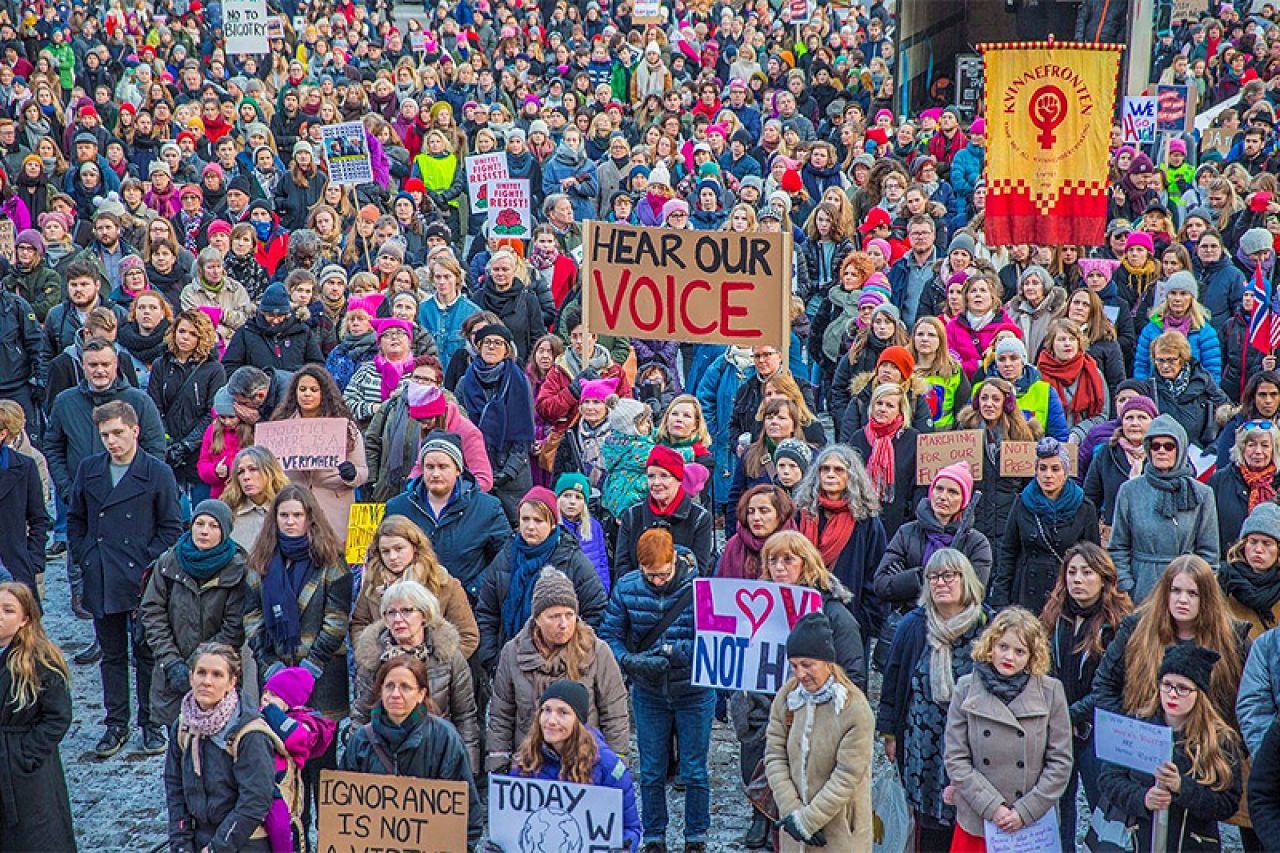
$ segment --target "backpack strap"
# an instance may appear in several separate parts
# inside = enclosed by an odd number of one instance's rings
[[[370,745],[378,759],[382,764],[388,774],[398,775],[396,768],[396,764],[384,749],[381,740],[374,730],[371,724],[366,723],[362,728]]]

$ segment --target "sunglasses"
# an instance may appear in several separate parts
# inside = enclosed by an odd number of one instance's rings
[[[1177,446],[1176,442],[1168,441],[1153,441],[1149,443],[1151,451],[1160,451],[1173,452],[1177,450]]]
[[[1262,430],[1269,431],[1274,428],[1274,423],[1269,420],[1252,420],[1242,424],[1241,429],[1245,431],[1256,430]]]

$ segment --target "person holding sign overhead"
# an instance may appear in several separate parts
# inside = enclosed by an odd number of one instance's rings
[[[1011,510],[990,586],[988,602],[998,609],[1015,603],[1038,614],[1042,610],[1055,581],[1059,567],[1068,548],[1082,541],[1100,542],[1097,509],[1085,495],[1081,486],[1069,477],[1069,458],[1075,447],[1046,436],[1036,443],[1035,477],[1024,488]]]
[[[772,702],[766,738],[765,767],[780,817],[779,850],[790,853],[822,848],[853,851],[871,849],[875,822],[871,806],[871,769],[875,721],[865,695],[836,661],[836,641],[827,614],[815,611],[799,619],[788,638],[786,648],[792,674]]]
[[[576,681],[562,679],[552,682],[543,692],[537,706],[537,717],[515,755],[512,770],[515,776],[568,781],[580,784],[614,788],[622,792],[622,834],[625,848],[634,851],[639,849],[642,830],[631,772],[624,761],[607,745],[598,729],[588,724],[591,707],[591,698],[586,687]]]
[[[1220,850],[1219,823],[1233,817],[1240,802],[1244,784],[1242,776],[1243,752],[1239,737],[1220,714],[1210,696],[1220,657],[1215,651],[1188,642],[1167,647],[1152,685],[1158,698],[1139,717],[1174,729],[1172,757],[1150,773],[1105,762],[1098,781],[1104,801],[1110,805],[1108,818],[1119,812],[1140,853],[1151,850],[1152,825],[1156,812],[1168,810],[1168,849]]]
[[[406,653],[391,657],[380,664],[373,679],[371,691],[375,701],[368,723],[355,727],[340,764],[340,769],[354,772],[465,782],[468,788],[467,833],[469,845],[477,845],[483,832],[483,816],[466,745],[454,725],[436,713],[427,663]]]
[[[1012,607],[998,614],[973,645],[974,670],[957,681],[947,714],[945,763],[957,816],[951,851],[985,851],[984,838],[994,830],[1011,835],[1040,821],[1054,811],[1066,787],[1072,767],[1071,724],[1062,682],[1048,675],[1051,660],[1047,631],[1034,615],[1022,607]]]

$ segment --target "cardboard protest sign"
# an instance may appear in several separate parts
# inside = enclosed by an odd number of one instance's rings
[[[1210,4],[1208,0],[1172,0],[1171,22],[1176,23],[1199,20],[1201,16],[1209,11]]]
[[[1148,143],[1154,141],[1157,127],[1157,98],[1153,96],[1125,96],[1124,101],[1122,119],[1124,138],[1125,143]]]
[[[272,451],[285,471],[310,470],[337,468],[347,457],[349,421],[344,418],[295,418],[281,421],[261,422],[256,425],[254,443]]]
[[[661,0],[637,0],[634,7],[632,17],[632,23],[637,25],[660,24],[663,20],[661,13]]]
[[[327,165],[330,182],[341,185],[357,185],[373,182],[372,162],[362,122],[354,121],[340,124],[321,126],[323,155]]]
[[[984,821],[984,833],[987,853],[1060,853],[1062,849],[1057,813],[1056,809],[1051,808],[1037,821],[1013,833],[1004,833],[992,821]]]
[[[1180,133],[1188,131],[1191,119],[1188,87],[1184,85],[1157,85],[1157,130],[1163,132]]]
[[[267,54],[270,50],[268,35],[268,12],[265,0],[223,0],[223,24],[224,48],[227,54]]]
[[[318,802],[318,848],[321,853],[382,853],[389,850],[414,850],[420,853],[465,853],[468,849],[467,829],[469,802],[468,785],[464,782],[430,780],[407,776],[395,776],[323,770],[320,776]]]
[[[0,219],[0,255],[12,264],[15,260],[16,240],[16,227],[14,222],[9,218]]]
[[[489,182],[488,216],[487,221],[491,233],[495,238],[518,239],[527,239],[531,236],[532,226],[532,199],[529,179],[501,179]]]
[[[284,23],[282,18],[278,16],[270,16],[267,21],[267,33],[268,39],[284,39],[285,36]]]
[[[410,46],[413,51],[419,53],[425,53],[427,49],[427,37],[425,32],[409,32],[409,40]]]
[[[1003,477],[1026,478],[1034,476],[1036,459],[1035,449],[1036,441],[1005,441],[1000,444],[1000,462],[999,475]],[[1069,453],[1069,475],[1073,477],[1077,475],[1079,466],[1078,447],[1068,443],[1067,448],[1074,448],[1075,452]]]
[[[957,462],[968,462],[975,479],[982,478],[983,440],[982,430],[960,430],[940,433],[921,433],[917,439],[917,485],[928,485],[939,470]]]
[[[802,616],[821,608],[821,599],[815,589],[771,582],[713,578],[694,580],[695,631],[693,685],[771,694],[776,693],[789,675],[785,641],[796,621]]]
[[[623,847],[622,794],[621,789],[548,780],[490,775],[489,796],[489,839],[502,850],[517,853],[544,851],[606,851]]]
[[[349,512],[348,530],[345,551],[346,563],[352,565],[365,563],[368,549],[373,540],[377,528],[385,515],[385,503],[352,503]]]
[[[1203,154],[1212,151],[1216,152],[1221,156],[1225,156],[1229,151],[1233,142],[1233,134],[1227,129],[1219,127],[1210,127],[1202,131],[1199,151]]]
[[[1096,754],[1099,759],[1147,773],[1151,773],[1164,762],[1171,760],[1173,744],[1173,732],[1171,728],[1154,724],[1095,708],[1095,722],[1094,729]]]
[[[488,210],[488,202],[489,184],[496,180],[504,180],[509,178],[506,155],[500,151],[495,153],[481,154],[469,156],[464,160],[469,195],[470,209],[472,213],[480,213]]]
[[[590,220],[584,223],[583,314],[589,329],[595,333],[687,342],[786,347],[790,333],[791,251],[789,234],[715,232],[644,227]]]

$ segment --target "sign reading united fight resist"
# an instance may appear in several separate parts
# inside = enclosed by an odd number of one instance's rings
[[[596,333],[651,339],[785,348],[789,336],[791,259],[790,235],[785,234],[702,231],[644,227],[590,220],[584,223],[583,312],[589,329]]]
[[[987,134],[986,179],[988,192],[985,225],[985,243],[995,246],[1028,243],[1040,245],[1098,245],[1104,242],[1108,201],[1108,173],[1110,134],[1122,45],[1044,42],[979,45],[984,55]]]

